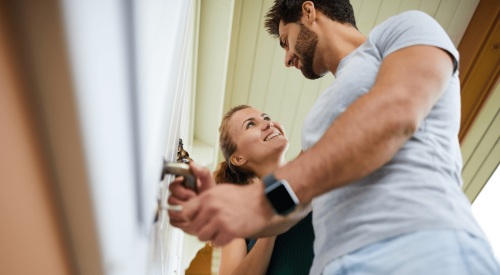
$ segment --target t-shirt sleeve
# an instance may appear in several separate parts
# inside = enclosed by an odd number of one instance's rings
[[[375,38],[375,43],[383,58],[393,52],[410,46],[419,45],[428,45],[440,48],[448,52],[453,59],[454,69],[454,73],[458,70],[459,54],[451,40],[439,23],[430,16],[423,12],[419,11],[407,11],[389,19],[380,25]]]

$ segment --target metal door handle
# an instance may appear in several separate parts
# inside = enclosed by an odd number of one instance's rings
[[[194,174],[192,172],[188,164],[182,163],[170,163],[164,162],[164,164],[162,172],[162,181],[166,174],[173,174],[177,177],[180,176],[184,176],[184,180],[183,183],[184,187],[188,188],[196,192],[197,194],[196,178]]]

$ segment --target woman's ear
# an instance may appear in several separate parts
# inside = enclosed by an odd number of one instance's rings
[[[243,156],[239,155],[232,155],[230,158],[231,163],[236,166],[241,166],[247,162],[247,161]]]

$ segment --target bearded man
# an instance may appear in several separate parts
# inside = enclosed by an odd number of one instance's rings
[[[276,0],[266,16],[266,27],[271,35],[277,37],[285,52],[285,66],[298,68],[306,78],[315,79],[329,73],[335,74],[335,80],[320,96],[306,118],[302,131],[302,152],[296,159],[275,171],[260,182],[246,186],[224,185],[209,188],[195,197],[176,199],[176,185],[172,186],[173,194],[170,202],[184,205],[180,213],[169,212],[172,224],[198,236],[201,241],[214,240],[215,245],[224,245],[236,237],[263,237],[285,231],[300,215],[289,214],[293,210],[312,202],[315,239],[314,247],[315,257],[310,274],[500,274],[500,268],[484,235],[471,213],[469,202],[461,190],[461,174],[462,162],[458,138],[460,122],[460,85],[458,75],[459,54],[446,33],[434,19],[423,12],[409,11],[390,18],[373,29],[367,37],[357,30],[353,10],[348,0]],[[193,164],[192,169],[205,186],[213,186],[213,180],[208,171]]]

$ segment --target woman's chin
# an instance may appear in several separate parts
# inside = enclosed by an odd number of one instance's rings
[[[284,137],[280,136],[278,139],[274,140],[274,143],[272,144],[277,146],[275,148],[279,151],[286,151],[288,149],[289,145],[289,141]]]

